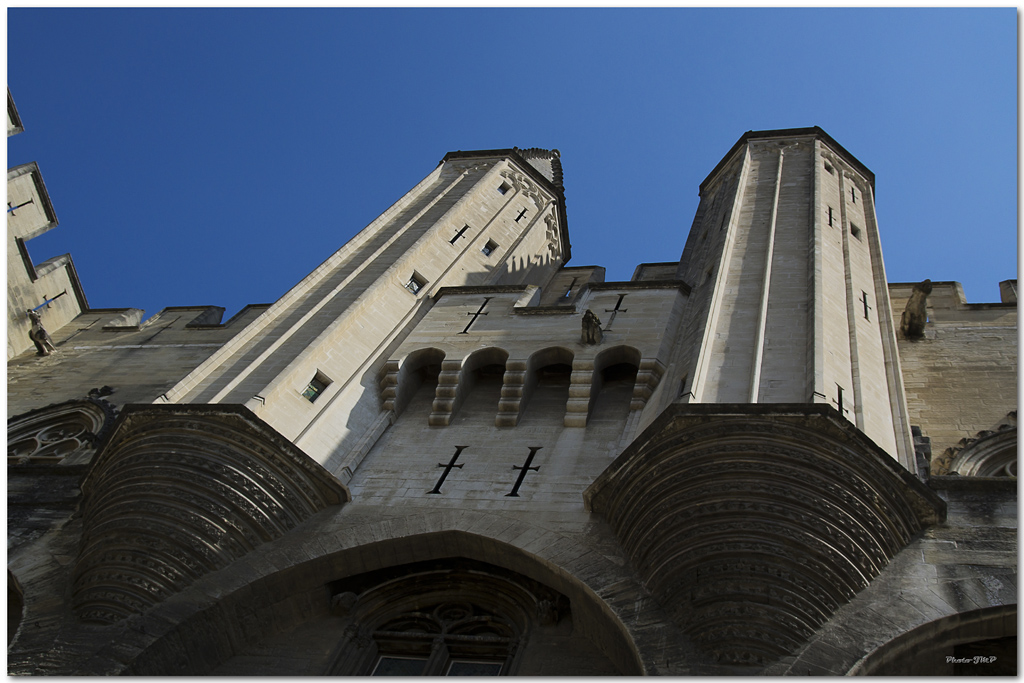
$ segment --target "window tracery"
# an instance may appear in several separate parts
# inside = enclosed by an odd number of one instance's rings
[[[100,437],[109,427],[115,416],[113,406],[102,400],[90,398],[71,401],[46,407],[11,419],[8,424],[8,465],[77,463],[87,462],[98,443]]]

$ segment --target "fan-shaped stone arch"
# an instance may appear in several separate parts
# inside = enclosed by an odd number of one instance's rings
[[[609,520],[648,586],[670,610],[677,622],[720,663],[761,666],[794,651],[839,607],[867,585],[920,529],[943,518],[945,503],[828,406],[719,404],[715,405],[674,405],[661,415],[585,492],[586,505]]]
[[[509,356],[508,351],[497,347],[488,347],[474,352],[464,359],[443,360],[436,393],[428,423],[433,426],[447,426],[477,384],[479,370],[495,367],[501,367],[499,378],[504,375],[506,362]],[[495,409],[497,410],[498,400],[495,400]]]
[[[80,552],[73,567],[73,606],[83,620],[108,624],[144,612],[212,570],[221,569],[267,541],[281,536],[317,511],[349,500],[348,490],[302,452],[242,406],[167,406],[130,406],[125,409],[82,485],[83,528]]]

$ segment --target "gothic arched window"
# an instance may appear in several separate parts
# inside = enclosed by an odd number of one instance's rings
[[[345,637],[333,656],[327,673],[334,675],[448,675],[493,676],[516,674],[520,657],[532,633],[553,626],[569,614],[569,602],[562,594],[515,572],[464,558],[450,558],[382,570],[342,580],[333,585],[335,613],[346,618]]]

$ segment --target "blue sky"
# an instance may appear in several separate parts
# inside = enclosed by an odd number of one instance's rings
[[[8,167],[38,160],[61,226],[27,244],[35,262],[71,251],[92,307],[143,307],[149,315],[171,305],[221,305],[231,315],[247,303],[273,302],[431,171],[447,151],[517,147],[559,148],[562,156],[573,265],[604,264],[608,280],[626,280],[639,262],[678,260],[698,202],[698,185],[745,131],[819,125],[876,174],[877,210],[889,281],[959,280],[973,302],[999,301],[998,281],[1017,277],[1017,9],[646,9],[513,9],[101,10],[8,8],[8,83],[27,131],[8,140]]]

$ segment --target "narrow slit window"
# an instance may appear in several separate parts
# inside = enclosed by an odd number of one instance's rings
[[[468,225],[466,225],[457,232],[450,240],[450,244],[454,245],[460,238],[464,238],[466,232],[470,229]]]
[[[415,271],[405,286],[411,293],[416,294],[427,284],[427,280],[417,273]]]
[[[490,256],[498,247],[497,243],[491,240],[488,240],[481,250],[485,256]]]
[[[308,384],[301,395],[311,403],[315,402],[331,382],[331,380],[318,371]]]
[[[850,191],[851,195],[851,203],[856,203],[856,189],[852,187],[851,187]]]
[[[833,209],[829,205],[828,210],[828,226],[833,227],[834,227],[834,222]]]
[[[572,292],[577,282],[578,278],[573,278],[569,286],[565,292],[562,298],[568,298]]]
[[[507,182],[503,182],[498,188],[498,192],[503,195],[507,193],[512,188]]]

